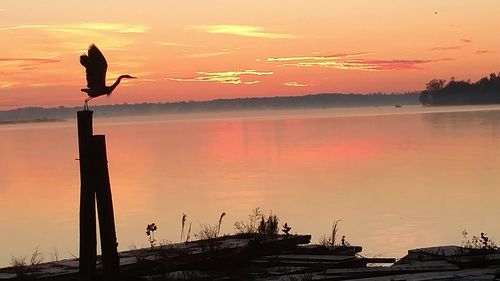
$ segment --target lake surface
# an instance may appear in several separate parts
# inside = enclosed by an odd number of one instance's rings
[[[365,256],[403,257],[408,249],[436,245],[461,244],[462,230],[467,229],[471,236],[485,231],[496,242],[500,237],[500,205],[500,107],[484,106],[428,108],[413,106],[399,109],[391,107],[279,111],[266,111],[169,115],[126,118],[99,118],[99,112],[95,112],[95,134],[106,134],[119,246],[119,250],[127,250],[131,244],[148,247],[145,226],[153,221],[158,225],[157,238],[177,242],[180,237],[182,213],[186,213],[195,233],[202,224],[216,224],[221,213],[227,212],[221,228],[221,233],[234,233],[234,221],[245,220],[254,208],[259,207],[266,213],[270,211],[292,227],[292,232],[312,234],[315,243],[321,235],[330,233],[332,222],[341,219],[340,232],[351,244],[363,246]],[[55,250],[59,259],[78,255],[79,170],[75,120],[60,123],[0,125],[0,266],[8,265],[12,256],[29,256],[38,246],[46,261],[53,260]]]

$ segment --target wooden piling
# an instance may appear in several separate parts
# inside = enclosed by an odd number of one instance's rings
[[[88,152],[90,140],[93,134],[92,111],[84,110],[77,113],[78,132],[80,171],[81,190],[80,197],[80,213],[79,215],[80,225],[79,233],[80,237],[79,252],[80,256],[79,261],[79,270],[82,281],[92,280],[96,280],[96,250],[97,246],[96,237],[96,227],[95,194],[94,185],[92,182],[92,175],[91,170],[92,164],[92,160]]]
[[[111,281],[112,280],[119,280],[119,259],[117,251],[117,244],[113,206],[109,175],[107,160],[105,139],[105,135],[96,135],[91,138],[90,147],[93,163],[92,171],[95,177],[96,182],[95,186],[99,223],[102,259],[104,277],[103,280]]]

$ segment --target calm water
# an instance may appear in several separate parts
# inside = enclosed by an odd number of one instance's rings
[[[462,230],[466,228],[472,235],[487,232],[493,240],[500,239],[498,198],[500,194],[500,107],[455,107],[437,108],[407,107],[400,109],[382,107],[318,110],[239,112],[222,114],[138,117],[134,118],[95,119],[95,132],[106,134],[111,181],[114,199],[119,248],[126,251],[132,243],[138,246],[148,246],[144,231],[147,223],[155,222],[159,227],[156,237],[178,242],[182,212],[187,214],[195,232],[203,224],[216,224],[221,212],[226,212],[221,232],[232,233],[234,221],[245,219],[254,207],[275,213],[292,227],[292,232],[312,234],[315,243],[322,234],[330,233],[332,220],[341,219],[340,231],[350,243],[364,246],[363,254],[401,257],[411,248],[442,244],[460,244]],[[12,256],[26,256],[39,246],[46,260],[51,260],[55,248],[60,258],[78,255],[78,229],[79,175],[75,121],[61,123],[0,126],[0,266],[8,265]]]

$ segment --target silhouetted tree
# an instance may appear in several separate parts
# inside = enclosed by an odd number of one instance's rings
[[[446,81],[447,80],[437,79],[433,79],[427,83],[426,86],[426,90],[430,92],[434,92],[443,89],[444,85]]]
[[[495,73],[491,73],[489,77],[484,77],[472,84],[469,80],[465,81],[465,80],[458,81],[453,78],[445,85],[446,81],[439,79],[433,79],[426,84],[426,90],[422,91],[419,97],[419,101],[424,105],[447,105],[470,104],[483,104],[500,103],[500,75],[496,75]]]

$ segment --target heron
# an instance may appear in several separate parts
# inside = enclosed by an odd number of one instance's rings
[[[133,76],[127,75],[123,75],[119,76],[115,82],[110,86],[106,86],[105,81],[106,80],[107,62],[104,56],[100,50],[93,44],[91,44],[88,49],[88,54],[82,54],[80,57],[80,64],[86,68],[86,72],[87,88],[81,89],[81,91],[87,93],[88,97],[84,102],[84,109],[88,110],[88,102],[92,99],[104,95],[110,95],[114,90],[118,86],[122,79],[134,79],[138,78]]]

